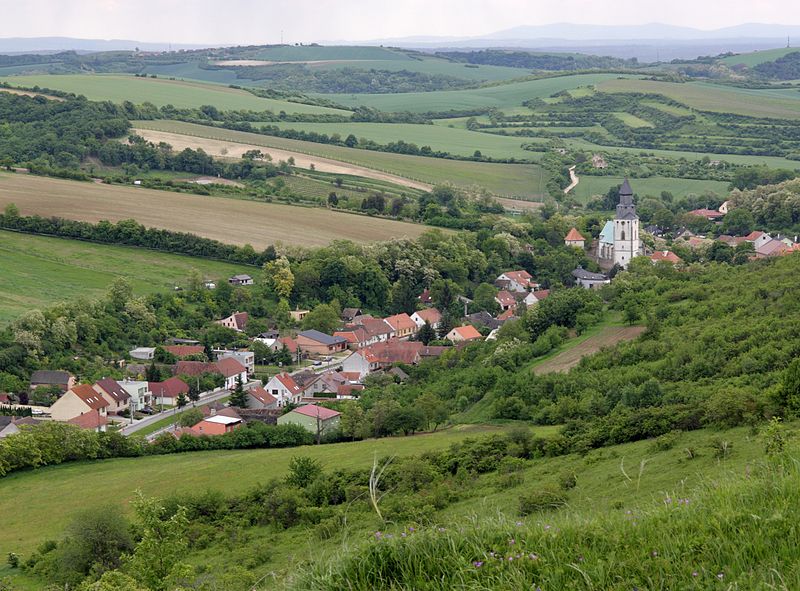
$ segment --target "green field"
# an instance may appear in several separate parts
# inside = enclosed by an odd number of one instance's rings
[[[305,123],[281,122],[276,125],[283,129],[292,129],[304,131],[313,131],[330,135],[339,133],[343,138],[350,134],[381,144],[386,144],[400,140],[413,143],[420,147],[429,146],[434,150],[443,151],[462,156],[472,156],[477,149],[485,156],[496,158],[514,158],[522,160],[539,160],[541,153],[524,150],[521,146],[525,138],[507,137],[435,125],[372,123]]]
[[[614,112],[613,115],[623,123],[628,126],[633,128],[654,127],[652,123],[646,120],[626,112]]]
[[[631,185],[636,194],[643,196],[648,195],[658,197],[662,191],[668,191],[676,197],[680,197],[690,194],[700,195],[709,191],[721,196],[728,194],[728,183],[720,181],[685,179],[676,178],[651,177],[639,179],[630,179]],[[621,185],[623,177],[599,176],[593,176],[581,175],[579,184],[573,191],[573,196],[584,204],[594,195],[604,195],[611,187]]]
[[[81,94],[92,100],[107,100],[117,103],[128,101],[139,104],[147,101],[160,107],[169,104],[179,107],[198,107],[204,105],[213,105],[222,110],[269,110],[275,112],[284,111],[288,113],[349,114],[344,111],[329,108],[258,97],[246,91],[208,84],[118,75],[41,75],[37,76],[13,76],[0,78],[0,80],[16,86],[29,87],[37,86]]]
[[[722,58],[720,62],[728,66],[744,65],[750,67],[763,63],[773,61],[790,53],[800,51],[798,48],[784,48],[773,49],[735,55]]]
[[[448,182],[467,187],[479,186],[499,195],[508,196],[520,196],[528,198],[541,196],[544,183],[542,168],[533,164],[506,164],[471,162],[395,154],[355,149],[345,147],[267,136],[253,133],[241,132],[175,121],[134,121],[134,127],[166,132],[183,134],[201,139],[221,139],[227,141],[281,149],[322,157],[393,174],[417,181],[434,184]]]
[[[246,267],[178,255],[155,252],[137,248],[104,245],[59,238],[35,236],[5,231],[0,232],[0,325],[31,309],[47,307],[58,302],[72,300],[81,297],[94,298],[103,294],[116,277],[123,276],[130,281],[136,293],[142,294],[172,289],[176,285],[184,284],[193,270],[200,272],[204,277],[218,279],[245,271]]]
[[[598,83],[598,90],[605,92],[636,92],[660,94],[699,110],[724,113],[733,113],[747,116],[789,119],[800,119],[800,92],[763,90],[729,87],[702,82],[675,83],[649,80],[627,79],[613,79]]]
[[[343,105],[354,106],[364,105],[388,112],[408,111],[417,113],[430,111],[439,112],[493,107],[505,112],[529,112],[521,105],[525,100],[536,98],[544,98],[561,91],[611,81],[620,76],[616,74],[579,74],[504,84],[469,90],[446,91],[400,94],[364,94],[360,95],[346,94],[319,95]]]
[[[44,539],[59,535],[72,516],[85,508],[88,491],[101,495],[104,503],[113,503],[126,508],[136,489],[151,495],[163,495],[212,489],[230,493],[241,492],[259,483],[285,475],[290,457],[298,455],[312,456],[320,460],[327,469],[365,468],[372,464],[374,456],[418,454],[428,450],[441,449],[467,437],[499,431],[504,427],[478,426],[461,426],[431,434],[289,449],[275,449],[202,452],[70,464],[10,475],[0,479],[0,512],[5,520],[0,532],[0,556],[10,551],[28,552]],[[538,428],[537,435],[553,434],[557,428]],[[25,511],[17,511],[20,498],[25,500]],[[58,503],[58,511],[53,511],[54,503]]]

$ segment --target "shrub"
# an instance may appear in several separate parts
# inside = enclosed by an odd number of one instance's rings
[[[545,488],[529,492],[519,497],[519,511],[520,515],[525,516],[538,512],[554,509],[558,509],[566,504],[566,498],[565,494],[557,490],[550,488]]]
[[[288,484],[302,488],[306,487],[310,484],[322,474],[322,468],[321,464],[318,460],[305,456],[295,456],[290,459],[289,466],[289,473],[286,478],[287,485]]]
[[[682,432],[678,430],[673,430],[665,434],[658,436],[654,441],[652,445],[652,451],[666,451],[673,448],[682,435]]]
[[[577,477],[575,473],[571,472],[565,472],[560,475],[558,479],[559,486],[563,491],[567,491],[572,489],[577,486]]]

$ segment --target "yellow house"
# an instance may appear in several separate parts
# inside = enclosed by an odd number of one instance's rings
[[[100,416],[104,417],[107,415],[108,401],[90,385],[86,384],[81,384],[71,388],[50,407],[50,415],[53,420],[65,422],[90,412],[97,411]]]

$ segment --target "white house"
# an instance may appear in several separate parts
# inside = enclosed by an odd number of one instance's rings
[[[217,360],[220,360],[228,358],[233,358],[243,365],[247,370],[248,374],[253,374],[255,367],[255,357],[253,352],[248,351],[222,350],[216,349],[213,352]]]
[[[231,285],[244,286],[253,285],[254,281],[250,275],[246,274],[241,274],[230,277],[228,281]]]
[[[526,307],[530,307],[538,303],[550,295],[550,290],[539,290],[537,291],[533,291],[526,295],[523,301]]]
[[[294,404],[299,403],[303,393],[302,388],[298,385],[290,374],[283,372],[272,377],[264,386],[264,390],[277,400],[277,406],[282,407],[288,404]]]
[[[368,375],[372,371],[378,369],[379,365],[376,360],[373,364],[367,358],[369,353],[361,349],[361,351],[356,351],[341,362],[342,372],[348,374],[358,374],[360,379],[362,379]]]
[[[135,411],[141,411],[145,406],[149,406],[153,404],[152,392],[150,392],[148,381],[141,381],[124,380],[116,382],[130,395],[129,405]]]
[[[143,360],[153,360],[155,352],[155,348],[151,347],[139,347],[128,352],[132,359]]]
[[[509,271],[502,274],[495,279],[495,285],[512,292],[523,293],[538,288],[539,284],[534,281],[532,276],[526,270],[519,270],[515,271]]]
[[[586,289],[596,289],[600,288],[604,285],[611,283],[611,280],[605,275],[598,273],[589,272],[579,267],[572,272],[573,277],[575,277],[577,285]]]
[[[438,328],[441,322],[442,316],[438,310],[434,308],[428,308],[415,312],[411,315],[411,319],[415,322],[418,328],[422,328],[427,320],[433,328]]]
[[[248,378],[247,368],[234,358],[228,357],[215,362],[215,366],[225,379],[225,383],[224,387],[229,390],[234,389],[239,381],[246,385]]]

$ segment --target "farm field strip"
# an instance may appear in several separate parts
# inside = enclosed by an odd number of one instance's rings
[[[90,243],[63,238],[39,236],[0,230],[0,325],[31,309],[44,307],[81,297],[93,298],[101,296],[118,276],[127,277],[137,295],[168,290],[186,281],[195,269],[204,277],[217,280],[240,272],[246,267],[174,254],[162,253],[139,248]]]
[[[465,187],[480,186],[498,195],[510,197],[540,197],[543,193],[543,170],[536,164],[510,164],[463,161],[370,151],[230,130],[177,121],[162,120],[158,121],[133,121],[135,128],[174,133],[203,139],[211,139],[246,144],[258,147],[276,148],[364,167],[398,176],[425,184],[434,184],[448,182]]]
[[[346,239],[361,243],[402,237],[415,238],[430,228],[422,225],[313,208],[258,202],[249,200],[202,196],[132,187],[85,183],[28,175],[0,174],[0,209],[9,203],[15,203],[24,215],[54,216],[91,222],[133,219],[146,226],[188,232],[227,243],[239,245],[250,244],[258,250],[278,242],[303,246],[324,246],[337,239]]]
[[[650,177],[646,178],[631,178],[630,182],[636,193],[641,196],[646,195],[658,196],[663,191],[668,191],[677,197],[685,196],[690,193],[699,194],[710,191],[718,195],[727,195],[729,183],[721,181],[688,179],[665,177]],[[580,183],[575,189],[573,195],[578,201],[586,203],[593,195],[605,195],[610,188],[621,185],[624,177],[580,175]]]
[[[603,348],[612,347],[618,343],[635,339],[644,331],[646,327],[640,326],[609,326],[604,328],[598,333],[587,338],[581,342],[534,366],[533,370],[534,374],[539,375],[552,372],[565,372],[578,364],[582,358],[598,352]]]
[[[222,110],[249,110],[312,114],[349,114],[343,110],[258,97],[244,90],[230,88],[216,84],[136,77],[132,75],[79,75],[6,76],[0,80],[15,86],[50,88],[84,95],[91,100],[107,100],[117,103],[128,101],[138,104],[148,102],[160,107],[169,104],[179,107],[197,107],[211,104]]]

